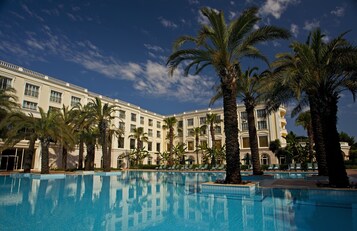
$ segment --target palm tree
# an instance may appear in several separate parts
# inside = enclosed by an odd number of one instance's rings
[[[18,99],[16,95],[15,96],[16,90],[10,87],[5,87],[7,88],[0,88],[0,121],[5,117],[7,113],[11,112],[12,110],[20,108],[17,102]],[[0,79],[1,80],[2,80],[1,76]]]
[[[169,141],[169,159],[168,164],[171,165],[173,164],[173,142],[175,134],[174,133],[174,126],[176,125],[177,121],[178,120],[174,117],[167,117],[169,118],[165,118],[164,121],[163,129],[168,129],[169,131],[168,135]]]
[[[62,113],[60,114],[60,118],[62,123],[68,126],[71,131],[72,134],[76,133],[75,132],[75,123],[74,125],[76,113],[73,112],[75,111],[70,110],[68,106],[63,105],[62,108]],[[62,169],[67,170],[68,151],[73,151],[75,146],[75,140],[71,138],[72,139],[65,139],[67,138],[66,136],[62,136],[60,142],[62,146]]]
[[[37,139],[36,133],[34,133],[33,126],[35,123],[36,118],[33,117],[33,114],[29,114],[28,116],[21,112],[13,111],[15,112],[8,113],[4,120],[0,123],[0,128],[5,130],[4,139],[4,144],[2,148],[6,149],[6,148],[14,146],[22,140],[29,140],[29,147],[25,151],[24,156],[24,160],[23,165],[24,173],[30,173],[32,165],[32,162],[35,150],[35,143]]]
[[[300,99],[296,112],[300,111],[306,104],[309,104],[313,127],[318,162],[323,162],[325,158],[318,151],[319,146],[323,143],[325,150],[330,184],[337,187],[347,187],[349,182],[344,164],[336,125],[337,123],[337,113],[338,109],[337,105],[341,92],[348,89],[355,96],[357,89],[357,81],[356,66],[355,62],[357,53],[357,48],[351,45],[344,37],[346,33],[342,34],[328,42],[323,41],[325,36],[321,33],[320,29],[316,29],[310,35],[306,43],[293,42],[291,46],[293,50],[293,55],[286,54],[280,55],[280,59],[278,62],[279,71],[283,71],[285,78],[282,83],[286,86],[293,84],[297,87],[293,95]],[[304,93],[306,97],[301,97]],[[321,164],[319,163],[319,170]]]
[[[195,153],[196,151],[196,156],[197,164],[199,164],[199,154],[198,156],[199,150],[199,138],[201,135],[203,131],[205,131],[207,126],[204,125],[200,127],[194,127],[193,130],[193,134],[195,137],[195,144],[196,148]]]
[[[261,20],[257,15],[258,9],[253,7],[246,10],[237,18],[233,20],[227,25],[222,11],[218,12],[209,8],[204,8],[200,11],[209,21],[209,25],[202,25],[198,37],[186,36],[181,37],[175,42],[174,51],[168,59],[167,65],[169,66],[171,76],[179,64],[189,62],[184,70],[184,75],[187,76],[191,69],[195,67],[194,74],[199,74],[206,66],[213,66],[219,78],[223,97],[224,119],[226,151],[227,159],[226,183],[241,183],[240,164],[238,136],[237,108],[236,101],[236,84],[237,78],[240,74],[241,59],[244,57],[251,57],[260,58],[266,61],[266,59],[255,46],[260,42],[280,38],[287,38],[291,35],[286,30],[271,26],[265,26],[255,30],[253,26]],[[195,48],[189,49],[178,49],[186,42],[192,42]]]
[[[265,77],[269,76],[270,72],[269,71],[265,71],[259,74],[255,72],[258,70],[257,66],[253,68],[248,68],[245,72],[238,76],[237,87],[237,98],[243,100],[247,114],[248,129],[249,135],[249,139],[253,169],[253,175],[262,175],[263,171],[261,170],[259,153],[257,132],[256,127],[256,122],[254,113],[256,105],[260,102],[264,101],[264,97],[265,95],[263,90],[265,86]],[[217,99],[223,97],[219,88],[216,95],[211,99],[211,103],[215,102]]]
[[[128,138],[132,138],[136,139],[137,143],[137,147],[135,147],[139,150],[141,150],[143,147],[143,142],[147,142],[148,140],[147,133],[144,132],[144,128],[143,127],[140,127],[133,129],[133,134],[129,135]]]
[[[113,105],[109,105],[108,103],[103,104],[100,98],[96,97],[96,98],[89,103],[88,102],[89,107],[93,112],[93,114],[97,122],[98,127],[100,136],[100,143],[102,147],[103,166],[103,170],[108,173],[111,169],[111,155],[108,151],[107,146],[108,148],[108,126],[109,128],[111,122],[116,116],[115,117],[115,113],[117,110],[117,106]]]
[[[295,123],[296,126],[302,126],[307,132],[307,134],[309,142],[309,150],[310,162],[314,154],[313,146],[314,142],[313,132],[312,125],[311,116],[310,111],[306,111],[301,113],[300,113],[298,117],[296,118]]]
[[[124,134],[124,130],[123,132],[122,129],[118,128],[114,125],[112,124],[108,130],[108,151],[110,154],[111,156],[112,144],[113,138],[115,137],[119,138],[120,137]]]
[[[210,114],[206,114],[206,125],[210,127],[209,128],[211,139],[211,146],[212,148],[215,144],[215,130],[216,126],[222,122],[222,121],[218,116],[217,114],[213,113],[208,113]]]
[[[74,139],[69,126],[65,124],[61,121],[59,112],[56,110],[48,110],[47,113],[39,106],[40,118],[35,120],[35,123],[31,126],[33,126],[33,130],[36,135],[40,141],[41,145],[41,174],[49,174],[49,146],[51,142],[65,138],[69,140],[73,138]]]

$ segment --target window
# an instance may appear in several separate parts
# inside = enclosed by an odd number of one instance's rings
[[[265,118],[266,116],[266,111],[264,109],[261,109],[257,110],[257,117],[260,118]]]
[[[148,135],[149,137],[153,137],[153,130],[152,129],[148,129]]]
[[[243,111],[245,112],[241,112],[241,119],[242,121],[247,120],[247,112]]]
[[[194,129],[188,129],[187,131],[187,135],[190,136],[194,136]]]
[[[144,123],[144,117],[140,117],[140,124],[143,125]]]
[[[124,137],[119,137],[118,140],[118,148],[124,148]]]
[[[118,169],[123,167],[123,161],[119,156],[117,159],[117,167]],[[120,199],[122,198],[122,190],[117,190],[117,197],[115,198]]]
[[[206,130],[208,129],[201,129],[200,131],[200,135],[206,135],[207,131]]]
[[[148,121],[149,126],[153,126],[153,121],[154,120],[150,119]]]
[[[24,100],[23,103],[22,107],[25,109],[33,110],[37,110],[37,103],[32,102]]]
[[[136,122],[136,114],[135,113],[131,113],[131,121]]]
[[[215,129],[215,133],[217,134],[221,134],[221,126],[216,126]]]
[[[11,87],[11,85],[12,79],[0,76],[0,89],[6,89]]]
[[[135,149],[135,139],[130,139],[130,149]]]
[[[159,152],[160,152],[161,146],[160,148],[160,143],[156,143],[156,151]]]
[[[157,128],[161,129],[161,122],[157,121]]]
[[[221,122],[221,116],[219,115],[216,116],[216,121],[214,121],[218,123]]]
[[[194,122],[193,118],[189,119],[187,119],[187,125],[189,126],[193,126]]]
[[[121,119],[125,119],[125,111],[121,110],[119,110],[119,118]]]
[[[192,141],[188,141],[188,146],[187,144],[188,150],[194,150],[194,142]]]
[[[130,132],[133,133],[136,128],[136,125],[131,124],[130,127]]]
[[[261,120],[263,121],[258,121],[258,130],[267,129],[267,124],[265,120]]]
[[[207,147],[207,141],[205,140],[201,140],[200,142],[200,146],[203,147]]]
[[[221,140],[215,140],[214,145],[214,147],[219,148],[223,147],[222,146],[222,144]]]
[[[125,130],[125,123],[123,122],[119,122],[119,128],[124,134]]]
[[[37,86],[30,84],[26,83],[25,90],[25,95],[35,97],[37,98],[39,94],[39,86]]]
[[[266,136],[259,136],[259,146],[262,147],[268,147],[269,146],[268,143],[268,137]]]
[[[248,129],[248,123],[246,122],[242,122],[242,131],[247,131]]]
[[[206,117],[200,117],[200,125],[202,125],[206,123]]]
[[[73,96],[71,98],[71,106],[76,106],[74,105],[80,104],[81,100],[81,98]]]
[[[161,131],[157,131],[156,137],[159,138],[161,138]]]
[[[55,91],[51,90],[50,97],[50,101],[53,102],[57,103],[61,103],[61,101],[62,93]]]
[[[183,127],[183,121],[178,121],[178,127],[181,128]]]
[[[250,147],[249,138],[250,137],[243,137],[242,140],[243,140],[242,144],[243,148],[249,148]]]
[[[148,142],[148,151],[152,151],[152,142]]]

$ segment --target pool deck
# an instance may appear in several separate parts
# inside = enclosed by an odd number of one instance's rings
[[[259,184],[260,187],[269,188],[286,188],[293,189],[291,188],[303,189],[301,188],[308,189],[330,189],[332,188],[318,186],[318,184],[324,184],[328,183],[327,178],[328,177],[324,177],[314,176],[316,177],[312,177],[309,179],[268,179],[260,181]],[[347,173],[350,179],[351,184],[352,183],[357,184],[357,169],[346,169]],[[57,174],[62,173],[70,175],[75,175],[78,173],[74,172],[54,171],[51,171],[50,174]],[[5,172],[0,172],[0,175],[9,175],[15,173],[20,173],[17,171],[3,171]],[[357,192],[357,189],[350,189],[352,190],[356,190]],[[197,171],[190,171],[193,172],[199,172]],[[37,172],[30,172],[33,173],[39,173]],[[141,170],[144,171],[149,171],[147,170]],[[156,170],[150,170],[153,171],[158,171]],[[176,171],[179,172],[183,172],[181,171]],[[134,170],[137,171],[139,170]]]

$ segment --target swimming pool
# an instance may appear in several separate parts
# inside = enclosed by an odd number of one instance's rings
[[[27,177],[22,178],[7,176],[0,176],[0,230],[156,230],[269,230],[357,230],[357,193],[353,191],[331,190],[318,190],[258,189],[253,193],[248,195],[226,194],[205,194],[200,191],[200,183],[224,177],[224,173],[197,173],[139,172],[124,172],[116,176],[84,175],[68,175],[63,179],[34,179]]]

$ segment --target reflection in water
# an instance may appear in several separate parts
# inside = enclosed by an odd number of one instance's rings
[[[54,180],[38,180],[27,178],[0,177],[0,230],[153,230],[285,230],[320,230],[323,226],[327,231],[333,228],[345,230],[357,230],[356,194],[351,193],[338,196],[333,192],[329,193],[318,191],[275,189],[263,189],[249,195],[204,194],[200,192],[199,183],[213,180],[223,177],[218,173],[174,173],[140,172],[124,172],[118,176],[80,175],[68,176],[64,179]],[[332,202],[330,193],[335,198]]]

